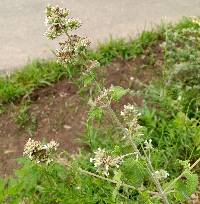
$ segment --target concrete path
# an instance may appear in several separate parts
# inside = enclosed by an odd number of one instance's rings
[[[49,3],[57,4],[63,7],[69,8],[73,17],[78,17],[83,22],[83,26],[80,32],[84,35],[89,37],[94,43],[108,39],[110,35],[118,37],[123,37],[132,36],[144,29],[148,28],[153,24],[159,23],[162,17],[166,17],[167,21],[176,21],[183,16],[200,15],[200,0],[0,0],[0,72],[10,70],[22,66],[33,59],[38,58],[46,58],[51,57],[50,49],[55,48],[56,43],[51,41],[46,40],[43,36],[45,30],[44,21],[44,12],[45,6]]]

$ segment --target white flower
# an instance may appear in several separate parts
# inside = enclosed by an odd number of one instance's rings
[[[128,126],[129,130],[131,130],[134,135],[142,135],[142,133],[140,131],[142,127],[142,126],[139,125],[138,118],[141,114],[142,113],[139,113],[137,109],[136,109],[134,105],[128,104],[129,105],[124,105],[124,108],[122,112],[121,110],[121,115],[123,119],[127,126]]]
[[[74,49],[75,55],[79,56],[77,55],[79,55],[83,52],[87,50],[90,44],[90,41],[88,39],[84,38],[79,38],[79,39],[74,46]]]
[[[88,48],[90,43],[86,38],[82,38],[76,35],[70,35],[68,40],[64,42],[60,42],[60,49],[56,49],[56,51],[55,53],[59,62],[63,63],[67,63],[72,61],[79,58],[76,57],[78,57],[82,54],[86,52],[87,48]]]
[[[48,143],[43,145],[40,141],[34,141],[33,139],[29,138],[29,139],[25,145],[23,154],[24,156],[28,156],[30,160],[35,161],[37,163],[45,163],[47,164],[53,161],[53,157],[52,156],[55,152],[56,151],[59,144],[54,141],[53,140]]]
[[[77,19],[71,18],[67,20],[67,25],[71,30],[75,30],[81,26],[81,22]]]
[[[96,168],[98,173],[101,173],[106,176],[109,176],[109,171],[113,168],[119,168],[119,165],[123,162],[123,158],[121,157],[114,157],[107,155],[107,154],[104,149],[98,148],[98,150],[93,153],[95,153],[95,157],[94,158],[90,158],[90,162],[93,163]]]
[[[109,102],[110,104],[111,98],[111,94],[113,86],[112,84],[110,87],[110,88],[107,89],[105,88],[101,91],[98,97],[97,97],[93,103],[94,106],[98,106],[96,105],[103,107],[107,105]]]
[[[86,69],[84,73],[83,71],[83,75],[87,75],[91,73],[91,71],[92,71],[96,68],[100,66],[100,63],[96,60],[89,60],[86,65]]]
[[[161,180],[162,179],[166,179],[169,175],[170,174],[166,171],[162,169],[158,171],[155,171],[154,173],[154,177],[155,175],[157,179]]]
[[[59,145],[58,143],[53,140],[50,141],[50,142],[46,144],[47,149],[57,151],[57,149]]]
[[[153,149],[152,140],[150,139],[147,141],[146,139],[144,143],[145,145],[145,149],[147,150],[149,150]]]
[[[55,6],[48,5],[50,6],[47,6],[45,13],[46,14],[45,25],[50,27],[48,29],[45,33],[45,36],[50,39],[54,39],[59,36],[66,33],[70,30],[75,30],[81,26],[81,23],[76,19],[70,18],[70,19],[68,18],[69,12],[69,10],[62,8],[61,8],[58,6],[53,7]]]

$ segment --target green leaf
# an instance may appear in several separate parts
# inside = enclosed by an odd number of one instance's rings
[[[111,96],[114,101],[119,101],[123,96],[127,94],[129,90],[128,89],[124,89],[124,88],[119,86],[116,86],[112,87],[110,91],[111,91]]]
[[[154,203],[152,202],[151,201],[150,196],[148,192],[144,191],[145,192],[140,192],[139,197],[138,195],[139,203],[152,204]]]
[[[101,120],[102,116],[103,116],[103,112],[102,108],[98,107],[92,107],[89,112],[88,115],[88,120],[93,120],[94,119]]]
[[[113,191],[112,194],[112,198],[113,202],[115,202],[117,198],[118,193],[119,195],[119,190],[121,186],[122,180],[121,182],[122,172],[120,170],[118,171],[116,171],[114,176],[113,179],[114,180],[118,182],[116,185],[116,186]]]
[[[114,180],[118,182],[120,182],[121,181],[122,173],[119,169],[118,171],[116,171],[114,176],[113,179]]]
[[[185,173],[185,179],[186,179],[185,181],[181,180],[178,181],[175,186],[176,194],[175,196],[177,200],[182,202],[186,200],[197,190],[198,182],[198,178],[197,174],[194,174],[189,171]]]
[[[148,174],[145,168],[141,162],[136,160],[131,157],[124,160],[122,167],[121,168],[121,169],[123,173],[124,179],[128,181],[129,183],[135,187],[140,187],[141,185],[144,181],[145,177],[147,177]]]
[[[4,189],[5,185],[3,180],[1,178],[0,181],[0,202],[4,203],[3,202],[4,198]]]
[[[84,87],[85,87],[92,84],[94,82],[96,75],[95,77],[95,73],[92,73],[91,71],[91,73],[83,75],[81,78],[81,80],[83,83]]]

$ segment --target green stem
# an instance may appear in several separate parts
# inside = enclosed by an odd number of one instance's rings
[[[115,113],[111,107],[109,103],[108,105],[105,105],[106,108],[108,112],[113,119],[117,125],[121,130],[125,136],[129,139],[131,145],[134,151],[134,152],[138,154],[138,156],[141,156],[141,154],[137,146],[134,142],[132,138],[132,136],[129,132],[122,124],[119,120]],[[152,162],[147,159],[149,158],[146,158],[147,162],[147,168],[150,175],[151,176],[153,181],[157,188],[162,199],[164,204],[169,204],[166,194],[165,194],[159,181],[154,175],[154,171],[153,167],[151,163]],[[98,88],[100,89],[100,87],[99,85],[95,80],[95,84],[96,83]]]
[[[114,180],[101,176],[94,173],[92,173],[88,171],[81,169],[80,168],[80,172],[81,172],[88,175],[101,179],[107,181],[111,183],[117,184],[120,183],[120,185],[127,188],[134,189],[134,190],[137,189],[133,186],[123,183],[122,183],[118,181]]]
[[[171,189],[178,180],[184,176],[186,172],[188,172],[189,169],[189,171],[192,170],[200,161],[200,157],[197,161],[196,159],[196,162],[188,169],[187,169],[184,171],[175,179],[165,188],[164,192],[170,191]]]
[[[57,187],[56,186],[56,185],[54,181],[54,180],[49,177],[49,174],[46,168],[47,167],[42,168],[44,169],[44,172],[47,179],[50,185],[51,186]]]
[[[160,195],[162,198],[164,204],[169,204],[169,202],[165,193],[163,190],[161,185],[159,181],[153,174],[154,174],[154,170],[150,160],[149,160],[147,156],[146,155],[147,164],[147,168],[149,173],[152,178],[152,179],[158,190]],[[108,106],[107,109],[110,114],[118,126],[129,139],[129,140],[134,151],[140,156],[141,156],[141,154],[136,145],[133,141],[132,138],[131,134],[125,129],[119,120],[114,112],[110,106]]]
[[[150,159],[146,158],[147,160],[147,168],[151,177],[154,182],[154,183],[156,186],[162,199],[164,204],[169,204],[169,202],[167,196],[162,187],[158,179],[154,174],[155,171],[153,167]]]
[[[135,143],[133,142],[131,134],[128,132],[129,131],[125,129],[119,120],[114,112],[110,106],[107,106],[107,109],[109,113],[115,122],[122,131],[124,134],[129,140],[134,151],[135,152],[140,156],[141,156],[141,155]]]

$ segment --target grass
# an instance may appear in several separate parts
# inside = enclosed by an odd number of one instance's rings
[[[70,68],[73,74],[77,74],[78,70],[74,71],[74,68],[65,67],[59,64],[56,61],[52,60],[50,61],[34,61],[30,64],[23,67],[18,71],[13,73],[7,78],[0,76],[0,103],[7,103],[18,99],[23,96],[31,93],[38,88],[46,85],[50,85],[58,80],[63,77],[70,78],[69,71]],[[145,31],[140,34],[136,39],[129,39],[128,41],[124,39],[115,39],[111,38],[107,43],[101,43],[96,50],[91,50],[88,54],[88,58],[98,60],[102,66],[106,65],[113,61],[113,59],[118,58],[122,58],[128,60],[142,54],[147,46],[149,46],[155,42],[163,39],[164,25],[162,25],[150,31]],[[194,26],[190,21],[186,19],[184,19],[176,25],[170,26],[177,30]],[[153,61],[156,59],[152,59]]]
[[[21,97],[27,94],[29,94],[34,90],[41,86],[50,85],[54,82],[58,80],[64,75],[66,74],[66,70],[64,67],[53,61],[43,62],[45,61],[35,61],[31,64],[26,65],[23,69],[14,73],[8,78],[10,79],[4,78],[5,77],[0,78],[0,102],[3,103],[7,103],[20,98]]]
[[[25,128],[26,130],[29,134],[29,135],[33,135],[31,134],[33,133],[35,129],[37,124],[36,124],[37,122],[35,116],[30,113],[29,110],[30,106],[30,102],[26,101],[27,102],[22,103],[19,108],[19,109],[14,117],[14,122],[19,126],[22,128]]]
[[[20,71],[14,72],[11,76],[7,78],[3,77],[0,78],[0,103],[6,103],[20,99],[22,97],[31,93],[36,89],[43,86],[48,85],[57,81],[61,78],[64,77],[70,78],[69,68],[74,75],[78,74],[78,70],[74,70],[74,68],[64,67],[53,60],[51,61],[35,61],[31,63],[20,69]],[[124,59],[130,59],[138,55],[143,53],[144,49],[152,43],[159,39],[161,35],[160,31],[147,31],[140,34],[139,38],[128,41],[121,39],[116,40],[111,38],[110,41],[104,44],[100,44],[96,51],[91,50],[88,54],[88,58],[98,60],[102,66],[106,65],[116,58],[121,57]]]

